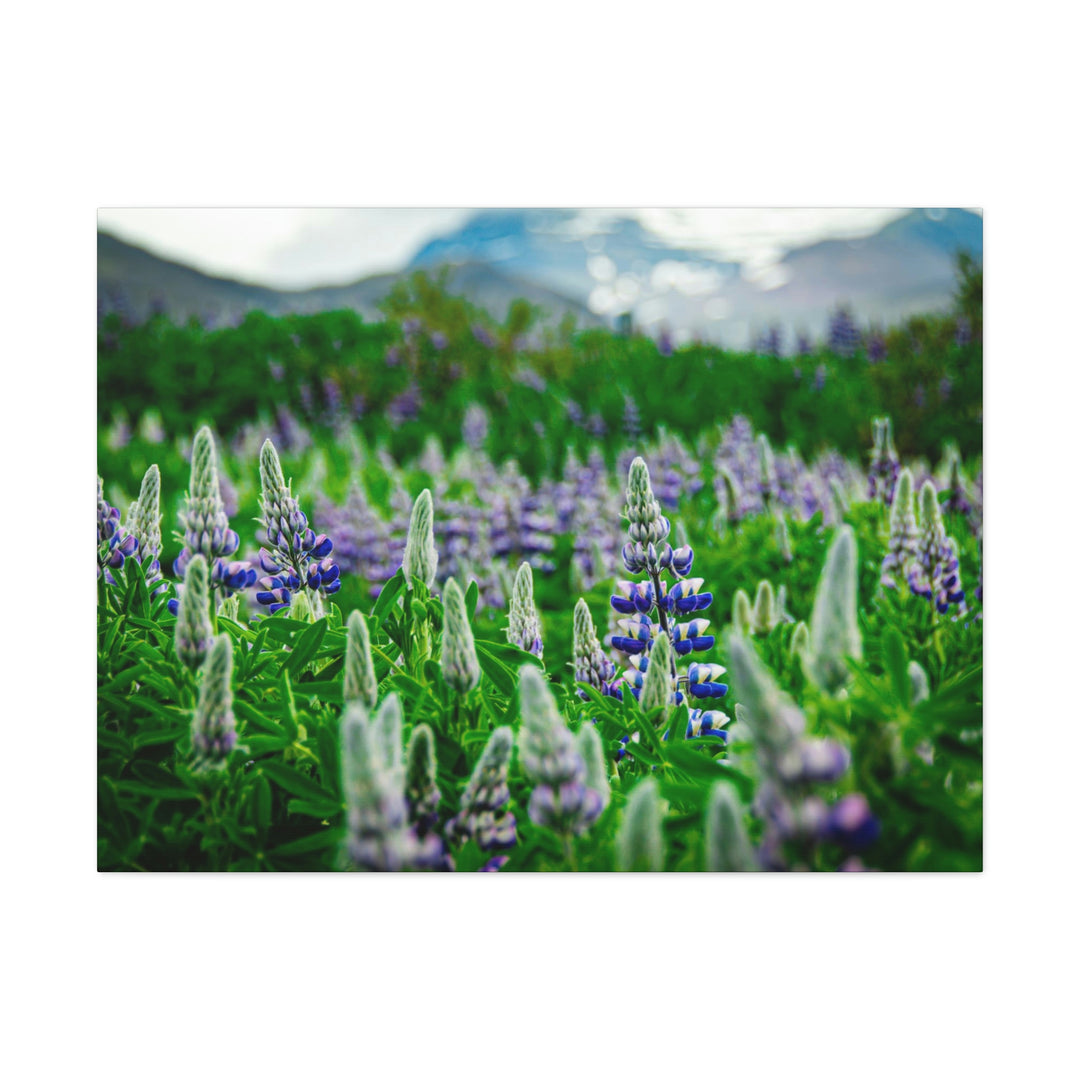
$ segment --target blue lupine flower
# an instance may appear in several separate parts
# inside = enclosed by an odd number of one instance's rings
[[[190,485],[185,507],[181,515],[183,548],[174,564],[174,571],[183,578],[194,555],[202,555],[210,566],[210,587],[220,589],[225,597],[254,585],[257,574],[247,563],[228,559],[239,548],[239,536],[229,525],[216,463],[216,452],[213,436],[207,426],[197,432],[192,448]]]
[[[316,534],[284,479],[277,452],[268,438],[263,445],[260,456],[262,523],[270,550],[262,549],[258,560],[266,576],[259,581],[262,587],[256,595],[257,602],[269,608],[271,614],[290,605],[293,592],[308,590],[317,617],[322,614],[321,598],[331,596],[341,589],[340,569],[330,556],[334,546],[327,534]]]
[[[651,651],[655,642],[663,635],[665,655],[683,656],[706,651],[715,645],[715,637],[707,633],[708,619],[693,617],[681,622],[677,619],[708,609],[714,596],[702,590],[704,578],[689,578],[695,553],[687,544],[674,549],[666,542],[671,527],[652,491],[648,467],[639,457],[630,466],[626,511],[630,541],[623,549],[623,562],[629,572],[646,575],[646,581],[617,581],[618,594],[611,597],[612,608],[628,617],[617,621],[623,633],[611,636],[611,646],[627,655],[629,667],[620,680],[639,701],[646,684]],[[687,696],[699,699],[719,698],[727,694],[728,685],[716,681],[724,670],[720,665],[692,662],[686,675],[678,674],[673,659],[665,662],[672,670],[670,701],[676,708],[687,701]],[[729,720],[721,711],[690,709],[687,738],[709,735],[726,738],[721,729]],[[659,702],[665,693],[654,685],[646,700]],[[661,575],[666,572],[674,579],[670,582]]]

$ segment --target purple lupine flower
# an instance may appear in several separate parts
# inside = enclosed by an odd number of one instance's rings
[[[268,369],[273,381],[280,383],[283,379],[285,374],[285,365],[273,359],[268,359]]]
[[[486,410],[475,402],[468,405],[462,427],[462,434],[464,442],[474,451],[479,451],[482,447],[487,438],[489,429],[489,419]]]
[[[97,516],[98,578],[103,575],[107,584],[114,585],[115,580],[108,569],[119,569],[126,559],[135,555],[138,549],[138,538],[120,525],[120,511],[106,502],[103,492],[103,482],[100,475],[97,479]]]
[[[495,341],[490,332],[481,323],[477,323],[472,326],[472,332],[476,341],[488,348],[495,348]]]
[[[941,377],[939,384],[939,395],[943,401],[947,401],[951,395],[953,384],[952,380],[947,374]]]
[[[774,325],[760,335],[757,341],[755,351],[762,355],[777,357],[782,356],[782,332],[779,326]]]
[[[856,325],[850,309],[844,305],[839,305],[830,315],[828,331],[828,346],[831,352],[843,358],[849,358],[853,356],[861,343],[861,335]]]
[[[432,346],[436,351],[443,351],[447,346],[449,342],[447,335],[440,331],[434,331],[428,336]]]
[[[634,442],[640,438],[642,432],[640,411],[634,398],[624,393],[623,433],[627,440]]]
[[[879,331],[874,331],[869,336],[867,340],[867,359],[870,364],[876,364],[884,361],[887,357],[887,349],[884,335]]]
[[[868,478],[868,497],[871,501],[880,500],[891,506],[896,484],[900,471],[900,461],[893,442],[891,417],[879,417],[872,420],[874,444],[872,450]]]
[[[821,392],[824,388],[826,382],[827,370],[824,364],[819,364],[815,371],[815,374],[813,387],[816,392]]]
[[[864,849],[875,839],[877,824],[863,795],[848,795],[830,807],[815,788],[821,785],[834,786],[851,766],[848,750],[834,740],[807,738],[805,716],[788,694],[780,689],[746,638],[732,631],[727,640],[730,661],[740,686],[743,702],[736,708],[741,730],[749,731],[761,779],[752,809],[765,824],[757,856],[764,870],[781,870],[806,867],[816,847],[827,841],[840,845],[846,854]],[[857,804],[864,812],[856,814]]]
[[[515,846],[517,841],[516,820],[510,809],[510,792],[508,784],[509,765],[514,742],[511,728],[503,726],[495,729],[490,736],[463,792],[459,812],[447,825],[446,836],[452,844],[461,844],[474,839],[481,851],[505,851]]]
[[[917,409],[921,409],[925,406],[926,396],[925,386],[921,382],[915,386],[912,399]]]
[[[972,337],[972,332],[971,323],[964,315],[957,317],[954,338],[956,346],[963,348],[970,344]]]
[[[813,350],[813,346],[810,338],[805,332],[801,332],[797,335],[796,344],[796,354],[799,356],[805,356],[810,355]]]
[[[913,593],[931,600],[940,614],[946,614],[950,605],[955,604],[960,614],[966,611],[965,594],[961,586],[959,561],[956,554],[956,543],[946,535],[936,490],[932,481],[927,479],[920,491],[920,504],[921,530],[915,561],[909,573],[909,585]]]
[[[565,725],[543,674],[531,665],[523,665],[520,672],[519,685],[522,725],[519,742],[521,768],[534,785],[528,807],[529,817],[536,824],[567,836],[579,835],[588,830],[601,814],[606,804],[606,793],[589,784],[595,781],[577,742]]]

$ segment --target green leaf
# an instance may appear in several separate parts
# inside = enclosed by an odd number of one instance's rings
[[[470,621],[474,619],[478,603],[479,595],[479,591],[477,583],[473,579],[469,584],[464,596],[466,610]]]
[[[320,831],[298,839],[286,842],[270,850],[269,854],[275,857],[282,857],[303,854],[323,850],[334,845],[340,841],[340,831],[335,829],[327,828]]]
[[[393,607],[396,601],[406,584],[403,570],[399,568],[392,578],[384,585],[375,604],[371,614],[372,628],[380,626]]]
[[[282,763],[268,761],[260,763],[258,767],[261,773],[267,776],[279,786],[290,793],[315,802],[328,803],[340,809],[340,805],[332,792],[328,791],[313,779]]]
[[[298,679],[302,671],[315,655],[327,630],[327,625],[325,619],[319,619],[307,628],[296,643],[291,654],[283,667],[294,679]]]
[[[885,666],[890,675],[894,691],[903,708],[908,709],[911,691],[910,678],[907,671],[907,657],[903,639],[895,627],[889,627],[884,633],[883,644]]]
[[[319,802],[302,799],[290,799],[287,807],[289,814],[300,814],[322,820],[333,818],[341,811],[341,805],[335,802],[323,801]]]

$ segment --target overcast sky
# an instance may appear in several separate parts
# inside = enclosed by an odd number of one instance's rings
[[[102,209],[98,216],[99,227],[162,256],[181,261],[206,272],[281,288],[294,288],[347,283],[371,274],[399,270],[428,239],[455,229],[476,211],[467,209],[218,209]],[[662,238],[683,247],[765,268],[780,258],[785,250],[824,239],[869,235],[905,211],[896,209],[646,209],[617,211],[620,215],[633,215]],[[583,218],[601,220],[607,211],[588,211]]]

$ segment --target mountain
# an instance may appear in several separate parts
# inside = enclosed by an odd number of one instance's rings
[[[762,274],[742,265],[668,242],[623,211],[560,209],[478,210],[459,228],[425,243],[402,272],[449,267],[449,288],[502,319],[512,299],[520,296],[544,308],[554,320],[570,311],[581,325],[612,324],[621,313],[629,313],[635,325],[649,333],[671,332],[677,340],[696,337],[743,349],[768,327],[779,326],[789,349],[799,331],[822,337],[831,311],[839,302],[851,305],[860,324],[895,322],[911,314],[948,309],[955,284],[955,253],[962,249],[982,257],[982,218],[967,210],[911,210],[864,239],[824,241],[792,249]],[[286,291],[208,275],[98,233],[99,293],[105,306],[125,306],[139,319],[159,303],[177,319],[194,315],[232,322],[254,307],[276,314],[352,307],[368,318],[378,318],[378,305],[401,275],[383,274],[343,286]]]
[[[683,339],[695,336],[741,348],[770,325],[780,325],[790,343],[799,330],[819,336],[825,332],[830,311],[839,303],[850,303],[861,322],[894,322],[910,314],[948,308],[955,282],[955,253],[962,248],[982,257],[982,218],[967,210],[911,210],[866,239],[830,240],[790,250],[765,276],[753,277],[738,263],[716,259],[698,250],[683,249],[650,232],[636,219],[614,212],[528,209],[479,211],[458,230],[427,243],[412,260],[412,267],[429,268],[467,260],[496,265],[523,279],[544,282],[609,317],[628,310],[638,326],[656,333],[664,327]]]
[[[260,309],[271,314],[306,313],[339,309],[355,309],[367,319],[379,319],[378,306],[400,278],[399,274],[375,275],[348,285],[294,291],[277,290],[254,284],[208,275],[180,263],[165,259],[99,230],[98,235],[98,280],[99,304],[106,309],[117,308],[139,321],[155,309],[163,309],[178,321],[194,316],[220,324],[238,320],[249,310]],[[602,325],[602,320],[588,311],[584,305],[536,282],[516,279],[502,269],[487,264],[467,262],[450,268],[448,287],[502,320],[514,298],[523,298],[543,308],[551,320],[557,320],[569,311],[581,325]]]

